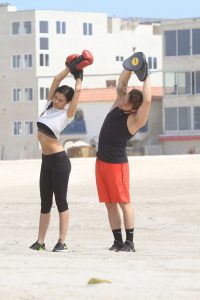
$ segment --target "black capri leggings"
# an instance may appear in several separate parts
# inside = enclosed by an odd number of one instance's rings
[[[41,213],[49,213],[51,209],[52,205],[53,198],[53,194],[55,195],[55,199],[58,211],[61,212],[68,210],[67,197],[67,193],[69,176],[71,171],[71,164],[69,159],[64,151],[53,154],[47,155],[42,155],[42,162],[40,176],[40,185],[41,207]]]

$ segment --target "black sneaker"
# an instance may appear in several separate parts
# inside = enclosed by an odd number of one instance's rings
[[[45,243],[41,244],[37,242],[36,242],[28,248],[30,248],[30,249],[34,250],[41,251],[45,250],[45,244],[43,244]]]
[[[58,242],[55,246],[52,251],[55,252],[60,252],[68,250],[67,249],[67,248],[66,244],[61,242],[62,241],[58,241]]]
[[[118,251],[131,252],[135,252],[135,250],[134,243],[128,240],[126,240],[123,247]]]
[[[108,249],[111,251],[113,251],[117,252],[121,250],[121,249],[124,245],[124,243],[116,240],[114,240],[114,242],[112,246],[110,246],[112,247]]]

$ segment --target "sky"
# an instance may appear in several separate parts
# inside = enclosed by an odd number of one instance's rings
[[[17,10],[26,10],[35,9],[56,10],[75,11],[92,12],[102,12],[107,13],[108,16],[113,16],[125,18],[127,17],[140,18],[149,18],[174,19],[185,18],[200,17],[200,0],[191,0],[187,1],[181,0],[144,0],[140,1],[132,0],[6,0],[4,1],[0,0],[0,3],[6,2],[17,7]]]

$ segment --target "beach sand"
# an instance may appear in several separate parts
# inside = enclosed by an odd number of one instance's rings
[[[83,158],[71,159],[72,169],[69,185],[68,199],[70,212],[70,223],[67,239],[68,252],[64,253],[56,253],[50,252],[58,239],[58,213],[54,203],[52,210],[52,218],[45,242],[47,251],[39,252],[28,249],[37,238],[39,214],[40,210],[39,183],[38,183],[41,160],[0,161],[0,300],[55,300],[59,299],[82,300],[103,300],[142,299],[155,300],[159,299],[174,300],[183,299],[196,300],[200,299],[200,155],[129,157],[130,167],[130,173],[131,195],[136,212],[136,219],[134,240],[137,253],[113,253],[108,250],[113,241],[104,204],[99,204],[95,184],[95,158]],[[93,277],[110,280],[112,283],[103,283],[92,285],[87,284],[88,280]]]

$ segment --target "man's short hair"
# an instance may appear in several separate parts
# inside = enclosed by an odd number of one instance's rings
[[[142,103],[143,101],[143,95],[141,91],[137,89],[133,89],[128,93],[129,99],[128,97],[128,102],[132,105],[133,109],[138,109]]]

